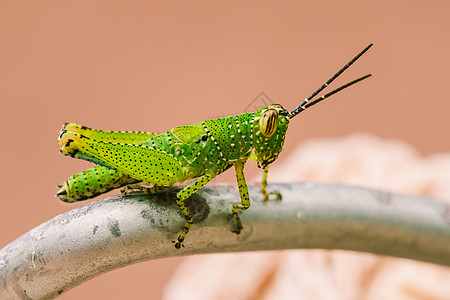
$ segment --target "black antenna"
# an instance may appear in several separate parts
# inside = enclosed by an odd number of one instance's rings
[[[326,82],[318,89],[314,92],[308,97],[299,105],[293,110],[292,110],[290,114],[290,118],[292,118],[307,108],[315,104],[336,93],[341,90],[354,84],[370,76],[371,75],[367,75],[342,86],[339,88],[317,99],[310,103],[308,103],[309,101],[324,89],[338,77],[358,59],[366,52],[367,52],[369,48],[373,46],[373,43],[371,43],[343,67]]]
[[[372,74],[368,74],[364,76],[363,76],[348,83],[326,94],[307,103],[304,107],[306,109],[318,103],[327,98],[340,91],[369,77],[373,75]],[[304,109],[301,108],[299,112],[303,111]]]

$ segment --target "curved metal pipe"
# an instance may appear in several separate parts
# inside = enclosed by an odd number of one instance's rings
[[[67,290],[91,278],[120,267],[150,259],[206,253],[312,248],[353,250],[407,258],[450,266],[450,205],[425,198],[395,194],[344,185],[308,183],[270,185],[270,189],[276,189],[284,196],[281,202],[263,202],[258,189],[249,186],[253,206],[249,210],[240,212],[244,228],[240,235],[231,233],[231,205],[239,199],[238,191],[229,187],[205,187],[195,194],[187,204],[194,216],[195,223],[187,236],[186,247],[180,250],[175,249],[171,241],[175,239],[185,222],[175,202],[176,188],[157,195],[142,195],[118,196],[92,202],[51,219],[15,240],[0,251],[0,299],[52,299]]]

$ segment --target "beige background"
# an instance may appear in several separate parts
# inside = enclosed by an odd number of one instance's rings
[[[53,196],[57,185],[73,174],[87,168],[90,164],[61,156],[56,141],[62,123],[69,121],[100,129],[165,131],[177,125],[196,122],[209,118],[239,114],[263,91],[272,101],[257,99],[256,103],[275,102],[291,109],[371,41],[376,45],[337,81],[336,86],[370,72],[375,76],[301,115],[290,126],[282,159],[300,142],[311,137],[339,137],[354,132],[369,132],[384,138],[401,139],[413,145],[423,154],[448,151],[450,147],[449,58],[450,45],[449,24],[450,3],[446,1],[304,1],[244,3],[240,1],[216,2],[175,2],[164,4],[147,1],[79,1],[75,2],[45,1],[34,2],[2,1],[0,5],[0,102],[1,171],[0,248],[40,223],[77,206],[60,202]],[[159,299],[163,285],[181,259],[176,258],[143,263],[105,274],[66,293],[59,299],[122,299],[126,297]],[[235,175],[230,171],[220,179],[231,182]],[[256,173],[252,166],[247,173],[249,178]]]

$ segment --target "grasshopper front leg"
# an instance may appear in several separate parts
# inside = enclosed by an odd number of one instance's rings
[[[238,235],[243,228],[240,218],[238,214],[238,209],[244,210],[248,209],[250,205],[250,201],[249,194],[246,182],[243,171],[245,163],[245,161],[238,161],[233,165],[235,166],[236,174],[237,181],[240,195],[241,202],[234,203],[232,209],[232,214],[234,218],[236,223],[236,227],[231,230]]]
[[[277,191],[272,191],[274,192],[267,193],[267,181],[268,169],[268,165],[266,165],[263,169],[263,176],[261,188],[261,192],[264,198],[264,201],[268,201],[269,199],[269,195],[275,195],[277,201],[280,201],[282,198],[281,194]]]

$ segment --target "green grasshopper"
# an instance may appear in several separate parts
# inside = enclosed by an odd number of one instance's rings
[[[126,186],[121,192],[125,193],[133,189],[145,190],[152,193],[161,191],[177,182],[181,183],[187,180],[197,178],[177,192],[177,204],[185,218],[185,224],[175,243],[175,248],[180,249],[193,222],[193,218],[185,205],[184,201],[222,172],[234,166],[240,195],[240,202],[233,203],[232,212],[235,222],[234,232],[239,233],[243,227],[238,214],[238,210],[247,210],[251,204],[243,171],[245,163],[249,160],[256,161],[259,167],[263,169],[263,177],[261,191],[266,201],[271,193],[281,200],[281,195],[277,192],[267,193],[267,180],[268,166],[276,160],[282,150],[288,125],[291,119],[307,108],[348,87],[372,75],[364,76],[346,84],[314,100],[311,100],[340,75],[373,45],[370,44],[290,113],[277,103],[252,112],[228,117],[209,120],[194,124],[178,126],[162,134],[130,131],[104,131],[92,129],[72,123],[66,123],[61,130],[58,141],[62,154],[96,163],[95,167],[70,177],[61,187],[57,194],[62,201],[73,202],[91,198],[110,190]]]

